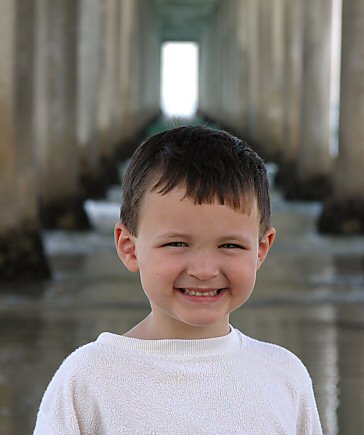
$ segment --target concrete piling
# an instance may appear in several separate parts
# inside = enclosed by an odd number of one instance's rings
[[[359,0],[345,0],[343,4],[342,29],[342,47],[340,103],[339,140],[339,152],[336,163],[333,184],[333,194],[326,200],[319,222],[319,229],[324,232],[346,234],[364,233],[364,138],[364,48],[363,44],[364,24],[364,3]]]
[[[99,196],[104,195],[106,183],[118,182],[117,160],[132,151],[134,137],[148,122],[159,114],[160,50],[166,23],[160,14],[162,6],[148,0],[63,0],[2,0],[0,19],[0,98],[1,117],[0,182],[2,214],[0,224],[0,266],[11,257],[33,257],[24,252],[39,252],[38,260],[32,259],[31,264],[42,263],[41,227],[75,230],[90,228],[82,204],[86,195]],[[201,25],[192,40],[200,44],[199,113],[241,136],[249,138],[265,156],[289,167],[286,195],[291,198],[322,199],[332,192],[325,204],[319,227],[323,230],[343,233],[364,232],[363,153],[363,43],[364,13],[362,0],[343,1],[342,58],[339,152],[335,163],[330,151],[330,99],[332,0],[226,0],[200,5]],[[24,239],[27,230],[30,242],[23,244],[17,241],[20,233]],[[16,246],[17,255],[10,254],[7,246]],[[21,246],[35,246],[30,250],[22,251]],[[190,30],[185,26],[186,41]],[[332,219],[341,214],[345,217]]]
[[[26,280],[34,278],[45,278],[49,276],[49,268],[43,252],[37,206],[37,186],[35,156],[35,145],[33,117],[33,71],[35,22],[33,1],[25,2],[8,0],[3,2],[0,17],[0,131],[0,148],[1,152],[0,165],[0,207],[1,211],[0,228],[0,280]]]

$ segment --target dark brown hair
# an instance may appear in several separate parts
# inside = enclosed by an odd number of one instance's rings
[[[183,187],[186,191],[185,196],[192,199],[196,204],[211,203],[216,201],[222,205],[226,204],[236,210],[249,211],[256,197],[260,218],[260,238],[264,235],[271,225],[271,212],[268,179],[264,162],[252,148],[246,143],[227,132],[200,126],[196,127],[185,126],[175,128],[153,136],[146,140],[137,148],[132,157],[123,180],[123,200],[120,216],[121,221],[133,235],[137,235],[139,211],[143,196],[148,191],[155,191],[161,194],[165,194],[177,187]]]

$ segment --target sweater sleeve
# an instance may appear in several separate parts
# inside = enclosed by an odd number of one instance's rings
[[[57,371],[48,386],[41,402],[33,435],[64,435],[69,434],[76,435],[97,433],[94,416],[95,412],[94,405],[90,399],[88,384],[87,379],[92,378],[92,374],[87,373],[87,363],[85,355],[81,348],[68,357],[63,363]]]
[[[61,368],[55,375],[49,385],[43,397],[38,414],[35,428],[34,435],[51,435],[72,434],[76,435],[81,434],[78,422],[77,412],[75,408],[72,378],[68,378]]]
[[[307,373],[306,385],[304,389],[301,393],[298,404],[299,409],[298,410],[297,429],[296,431],[297,435],[321,435],[323,434],[318,411],[314,395],[312,383],[311,379]]]

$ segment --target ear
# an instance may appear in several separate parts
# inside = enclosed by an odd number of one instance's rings
[[[259,270],[267,255],[270,249],[273,244],[276,234],[276,232],[275,228],[271,227],[265,234],[259,242],[258,253],[257,266],[257,270]]]
[[[127,228],[120,222],[118,222],[115,227],[114,233],[116,249],[119,257],[129,271],[133,272],[137,272],[139,269],[136,253],[135,240]]]

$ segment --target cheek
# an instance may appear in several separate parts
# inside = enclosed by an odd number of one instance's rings
[[[237,271],[237,268],[231,278],[231,282],[234,294],[234,289],[236,290],[235,295],[245,301],[249,298],[254,288],[256,280],[256,273],[254,268],[254,264],[250,264],[244,263],[246,264],[240,266],[240,267]]]
[[[241,261],[231,262],[230,263],[225,270],[227,275],[236,287],[243,287],[246,289],[253,288],[255,284],[256,276],[256,271],[257,263],[256,259],[251,258],[251,259],[245,261]]]
[[[248,276],[253,273],[255,273],[257,262],[257,258],[254,253],[250,253],[244,256],[240,256],[239,258],[231,258],[225,259],[224,268],[228,271],[233,275]]]
[[[159,288],[159,283],[160,281],[157,274],[147,273],[143,272],[140,272],[140,279],[141,285],[145,294],[150,301],[155,299],[156,295],[158,295],[160,287]]]
[[[140,268],[140,277],[141,283],[145,291],[152,291],[156,289],[161,288],[166,282],[173,281],[173,269],[168,262],[164,262],[161,258],[159,261],[151,261],[150,259],[146,259],[146,262],[139,262]]]

